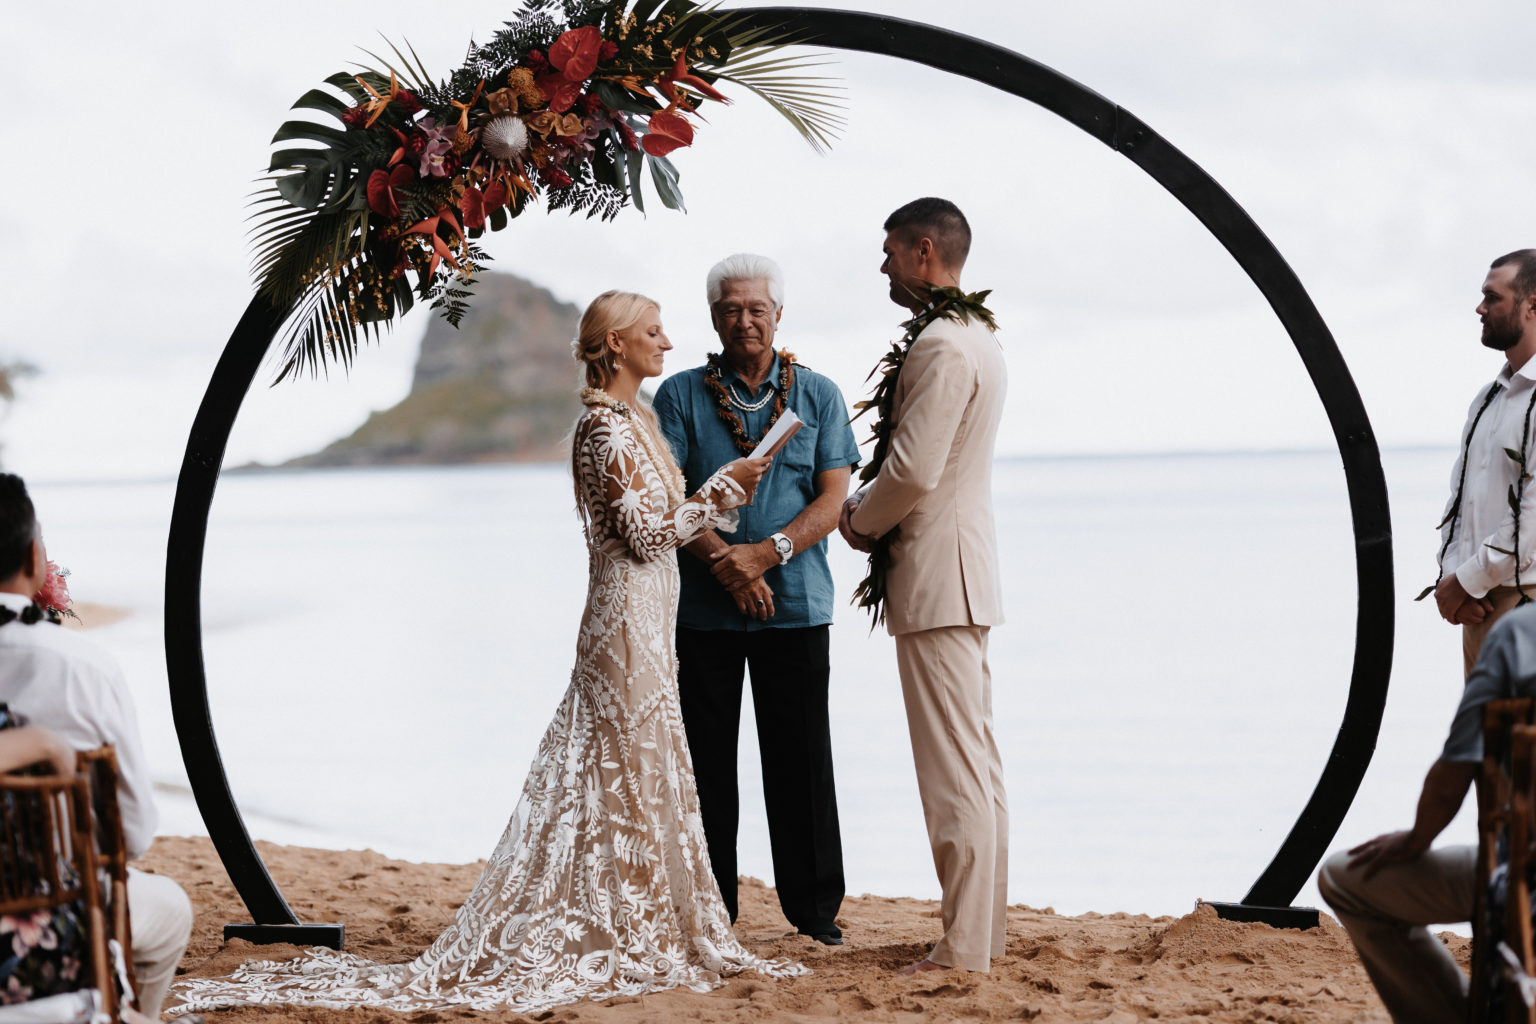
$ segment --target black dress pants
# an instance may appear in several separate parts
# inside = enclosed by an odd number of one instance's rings
[[[775,882],[784,916],[800,933],[841,935],[834,921],[845,892],[828,718],[829,626],[812,627],[735,631],[677,630],[681,708],[698,787],[702,817],[712,868],[733,923],[738,913],[736,838],[739,815],[737,756],[744,668],[750,672]]]

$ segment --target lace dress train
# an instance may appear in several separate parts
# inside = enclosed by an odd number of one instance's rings
[[[300,1004],[328,1007],[367,1006],[409,1011],[454,1007],[534,1012],[581,999],[638,994],[683,986],[702,991],[719,985],[723,975],[749,969],[778,977],[806,973],[797,963],[756,958],[736,940],[711,872],[677,695],[674,631],[678,592],[675,548],[725,521],[744,496],[736,482],[718,472],[691,498],[672,506],[659,468],[623,410],[594,405],[578,420],[573,461],[589,556],[589,589],[572,679],[540,746],[509,824],[455,920],[420,957],[407,964],[381,965],[351,954],[316,950],[297,960],[249,962],[228,979],[193,979],[176,985],[177,1012],[245,1004]]]

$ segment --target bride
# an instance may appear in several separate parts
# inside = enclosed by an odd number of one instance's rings
[[[589,559],[589,587],[571,682],[541,742],[510,823],[454,921],[417,960],[382,966],[351,954],[316,950],[297,960],[249,962],[228,979],[194,979],[178,984],[176,1013],[242,1004],[298,1004],[329,1007],[367,1006],[409,1011],[455,1007],[532,1013],[575,1000],[639,994],[683,986],[703,991],[721,984],[722,975],[749,969],[780,977],[806,972],[798,963],[757,959],[736,940],[710,867],[677,695],[674,630],[679,588],[675,549],[709,528],[733,528],[734,508],[749,501],[770,460],[739,459],[718,470],[692,497],[638,392],[642,379],[659,375],[670,347],[655,302],[640,295],[610,290],[585,310],[574,349],[587,377],[573,439],[572,466]]]

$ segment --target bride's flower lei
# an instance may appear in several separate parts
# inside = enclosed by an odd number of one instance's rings
[[[665,445],[665,441],[654,436],[650,423],[640,421],[630,406],[601,389],[585,386],[579,393],[579,399],[584,405],[605,407],[613,411],[629,423],[639,445],[653,464],[667,494],[669,507],[675,508],[686,500],[686,484],[675,462],[666,451],[658,450],[657,445]]]
[[[866,484],[877,476],[887,457],[894,426],[893,417],[896,387],[905,360],[917,338],[935,320],[945,318],[968,324],[974,316],[995,332],[997,326],[993,314],[984,304],[991,290],[964,294],[958,287],[929,284],[928,302],[922,311],[903,323],[905,333],[878,362],[867,379],[879,378],[869,398],[855,405],[854,421],[873,408],[877,414],[871,437],[875,444],[870,461],[859,471],[860,482]],[[873,542],[867,574],[854,590],[854,604],[871,611],[873,627],[884,622],[891,548],[899,532],[898,525]]]

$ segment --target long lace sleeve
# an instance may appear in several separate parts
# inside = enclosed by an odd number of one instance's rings
[[[745,503],[745,491],[722,470],[715,473],[692,495],[675,508],[658,509],[652,498],[652,488],[646,473],[656,474],[629,421],[601,406],[580,421],[576,438],[591,516],[607,535],[618,535],[635,556],[643,561],[650,561],[685,544],[707,530],[731,524],[727,511]]]

